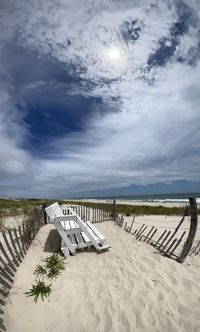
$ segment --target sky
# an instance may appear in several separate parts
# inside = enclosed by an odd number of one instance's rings
[[[200,2],[196,0],[35,0],[0,0],[0,197],[52,197],[57,198],[117,195],[151,194],[185,192],[200,192]]]

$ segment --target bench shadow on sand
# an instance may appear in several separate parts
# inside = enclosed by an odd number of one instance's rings
[[[57,252],[57,253],[61,251],[60,249],[61,247],[61,238],[57,230],[55,229],[51,229],[53,230],[50,230],[43,249],[44,252],[53,253]]]

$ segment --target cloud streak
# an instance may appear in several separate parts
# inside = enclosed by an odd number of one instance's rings
[[[1,171],[13,180],[7,180],[7,187],[4,179],[4,193],[10,194],[14,191],[21,196],[29,195],[26,185],[31,187],[32,196],[71,196],[102,189],[127,187],[133,184],[143,185],[178,180],[200,180],[199,168],[200,160],[200,133],[198,128],[200,121],[200,64],[199,13],[198,2],[188,2],[189,7],[180,1],[133,1],[103,1],[98,4],[87,0],[81,6],[79,1],[41,1],[29,2],[20,0],[16,3],[10,0],[4,8],[7,18],[3,21],[0,38],[4,42],[4,38],[13,40],[26,49],[36,52],[42,57],[51,57],[74,69],[73,73],[79,78],[79,88],[69,87],[66,91],[70,96],[101,97],[107,109],[102,113],[97,105],[93,107],[93,112],[83,118],[83,130],[79,132],[75,131],[50,138],[45,145],[47,150],[52,152],[51,156],[36,157],[22,147],[30,134],[23,117],[25,110],[16,103],[15,91],[11,91],[12,79],[7,77],[7,86],[0,97],[1,109],[1,128],[2,150]],[[23,93],[29,93],[36,89],[40,89],[49,83],[40,80],[23,86]],[[121,57],[118,62],[111,62],[107,55],[111,47],[117,47],[120,51]],[[14,181],[13,176],[17,171],[19,181]],[[6,122],[13,125],[11,130]],[[26,178],[26,184],[20,184]]]

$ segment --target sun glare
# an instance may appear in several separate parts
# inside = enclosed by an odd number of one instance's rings
[[[108,57],[110,61],[115,62],[119,62],[121,58],[121,56],[122,56],[119,48],[115,47],[112,47],[108,49],[107,54]]]

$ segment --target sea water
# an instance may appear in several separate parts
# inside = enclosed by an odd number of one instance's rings
[[[120,196],[116,196],[100,197],[96,197],[96,199],[101,200],[109,199],[124,200],[128,201],[128,200],[132,201],[149,202],[171,203],[188,203],[188,198],[191,197],[195,197],[198,204],[199,206],[200,204],[200,192],[196,192],[198,193],[184,193],[170,194],[166,194],[146,195],[138,195]]]

